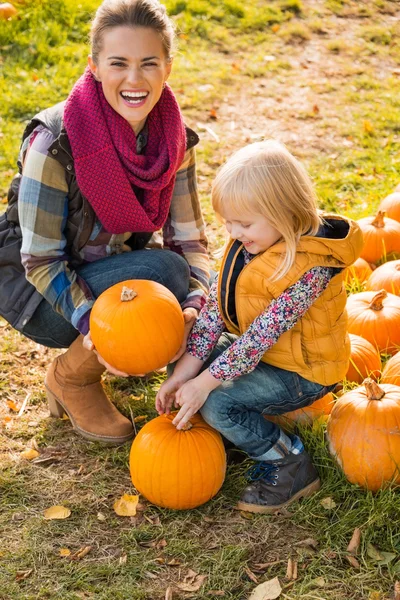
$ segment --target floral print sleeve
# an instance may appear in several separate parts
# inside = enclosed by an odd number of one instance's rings
[[[225,329],[225,325],[219,310],[217,295],[218,279],[217,277],[211,286],[209,295],[206,302],[197,319],[192,329],[188,339],[186,351],[190,354],[204,361],[208,358],[222,333]]]
[[[297,282],[283,292],[278,298],[274,299],[266,309],[256,318],[250,326],[232,345],[213,361],[209,368],[210,373],[217,379],[221,381],[230,380],[253,371],[266,351],[276,343],[280,335],[292,328],[322,293],[337,270],[329,267],[315,267],[303,275]]]

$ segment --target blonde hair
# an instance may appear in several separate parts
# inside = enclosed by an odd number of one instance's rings
[[[90,34],[91,50],[92,56],[94,63],[98,63],[98,56],[102,49],[103,35],[105,31],[116,27],[125,26],[133,28],[140,27],[153,29],[160,35],[167,60],[171,62],[173,48],[175,37],[175,29],[173,21],[167,15],[165,6],[157,0],[104,0],[97,10],[92,22]]]
[[[284,145],[274,140],[269,140],[251,144],[236,152],[219,170],[212,186],[212,204],[215,211],[220,218],[224,219],[224,210],[229,209],[242,220],[244,212],[262,215],[281,235],[286,244],[286,253],[273,278],[275,280],[282,278],[294,264],[297,244],[302,234],[315,235],[323,221],[317,207],[317,197],[310,178],[304,167],[287,149]]]

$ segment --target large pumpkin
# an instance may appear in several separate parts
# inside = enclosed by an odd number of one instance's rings
[[[337,460],[349,481],[376,492],[386,483],[394,482],[400,484],[400,387],[389,384],[383,384],[379,386],[371,379],[366,379],[362,386],[348,392],[338,399],[329,418],[327,426],[327,436],[330,451]]]
[[[90,315],[90,332],[95,347],[104,360],[114,367],[129,374],[144,374],[164,366],[171,360],[181,346],[184,332],[184,320],[181,308],[176,298],[167,288],[156,282],[144,280],[129,280],[114,285],[101,294],[95,302]]]
[[[366,282],[365,289],[377,291],[378,290],[384,289],[392,294],[399,295],[400,291],[400,260],[392,260],[383,264],[373,271]]]
[[[345,269],[345,283],[349,284],[354,280],[359,283],[366,281],[373,271],[369,263],[364,259],[359,257],[355,262]]]
[[[396,191],[388,195],[381,203],[378,210],[384,211],[388,217],[395,220],[399,222],[400,220],[400,194],[396,187]]]
[[[346,375],[346,379],[351,382],[361,383],[365,378],[370,377],[375,379],[379,376],[381,367],[381,361],[379,353],[373,345],[367,340],[359,335],[349,334],[351,347],[350,364]]]
[[[382,372],[381,383],[388,383],[400,386],[400,352],[398,352],[392,356],[386,364]]]
[[[284,429],[289,430],[297,423],[304,425],[310,425],[317,419],[324,416],[329,415],[333,407],[335,400],[332,393],[328,393],[328,394],[317,400],[309,406],[285,413],[281,415],[265,415],[265,418],[275,423]]]
[[[192,415],[188,427],[183,430],[177,430],[172,421],[176,413],[157,417],[144,426],[133,441],[130,454],[130,471],[133,484],[137,490],[153,504],[172,509],[190,509],[205,503],[217,493],[223,484],[226,468],[226,456],[221,436],[203,420],[199,414]]]
[[[390,218],[385,218],[385,212],[379,211],[375,217],[366,217],[357,221],[362,231],[364,241],[364,245],[361,254],[361,258],[363,258],[369,263],[375,263],[385,257],[392,252],[400,252],[400,223]]]
[[[347,300],[348,326],[349,333],[355,334],[365,338],[381,351],[391,354],[395,353],[400,345],[400,298],[383,290],[376,292],[368,291],[350,295]]]

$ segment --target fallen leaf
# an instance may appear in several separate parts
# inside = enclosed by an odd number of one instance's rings
[[[172,559],[166,563],[168,564],[166,565],[171,566],[181,566],[181,561],[177,559]]]
[[[298,563],[291,558],[289,558],[287,567],[286,578],[290,580],[296,580],[298,575]]]
[[[6,402],[10,410],[12,410],[14,412],[19,412],[19,409],[16,403],[12,400],[7,400]]]
[[[106,520],[106,516],[103,513],[99,512],[97,514],[97,519],[100,521],[104,521]]]
[[[319,114],[320,110],[317,104],[314,104],[313,107],[313,113],[315,114]]]
[[[71,555],[71,551],[67,548],[61,548],[59,551],[59,555],[62,557],[66,557]]]
[[[372,544],[368,543],[366,548],[368,556],[372,559],[376,561],[379,561],[383,560],[383,557],[379,550]]]
[[[324,578],[322,577],[318,577],[312,580],[311,580],[310,584],[312,584],[315,586],[320,587],[324,587],[326,584],[326,582]]]
[[[136,515],[138,500],[139,502],[139,495],[132,495],[124,494],[121,498],[114,503],[113,508],[117,515],[122,516],[126,516],[130,517]]]
[[[147,419],[147,415],[140,415],[142,416],[138,416],[133,419],[134,423],[138,423],[143,421]]]
[[[123,555],[119,557],[119,564],[122,565],[126,564],[127,560],[127,554],[123,554]]]
[[[26,571],[17,571],[16,574],[15,580],[18,582],[26,579],[32,574],[33,570],[34,569],[30,569]]]
[[[134,394],[129,395],[129,399],[136,401],[139,401],[143,399],[144,398],[144,394],[143,393],[139,395],[132,395]]]
[[[275,32],[279,31],[280,27],[279,24],[273,24],[271,28],[272,32],[277,33]]]
[[[318,546],[318,541],[317,541],[313,538],[307,538],[305,539],[295,543],[294,545],[297,546],[310,547],[316,550]]]
[[[373,132],[373,127],[370,121],[365,120],[363,123],[364,131],[369,134]]]
[[[165,596],[165,600],[173,600],[173,595],[171,586],[170,588],[169,586],[166,590]]]
[[[83,558],[91,551],[92,547],[93,546],[87,546],[79,549],[79,550],[70,556],[71,560],[79,560]]]
[[[357,559],[352,555],[346,555],[346,558],[352,567],[358,570],[360,569],[360,565]]]
[[[394,600],[400,600],[400,582],[398,581],[396,581],[394,585]]]
[[[25,459],[28,460],[32,460],[37,457],[39,456],[39,452],[31,448],[28,448],[20,453],[20,456]]]
[[[357,554],[361,539],[361,532],[360,528],[356,527],[354,530],[352,537],[348,545],[347,550],[349,552],[354,555],[356,555]]]
[[[378,564],[382,566],[384,566],[390,564],[397,556],[397,554],[390,552],[384,551],[380,551],[381,557],[382,555],[382,560],[380,560]]]
[[[326,510],[330,510],[336,507],[337,506],[333,499],[331,497],[327,497],[320,501],[320,503]]]
[[[63,506],[57,505],[56,505],[49,508],[44,511],[44,519],[49,520],[64,519],[69,517],[71,513],[70,509]]]
[[[207,575],[200,575],[189,569],[189,573],[185,577],[183,582],[176,584],[178,588],[183,591],[192,592],[198,591],[200,589],[207,577]]]
[[[261,584],[254,589],[248,600],[274,600],[280,596],[282,590],[281,586],[277,577]]]
[[[210,119],[217,120],[218,118],[217,112],[216,109],[212,108],[211,110],[210,108],[209,117]]]
[[[155,548],[161,550],[167,546],[167,541],[164,539],[160,539],[156,544]]]
[[[258,582],[258,580],[254,573],[246,566],[245,565],[244,569],[250,580],[257,584]]]

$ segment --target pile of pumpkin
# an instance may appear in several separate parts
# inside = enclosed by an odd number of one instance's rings
[[[348,326],[351,348],[350,364],[346,377],[347,381],[362,384],[358,387],[342,394],[336,402],[330,393],[309,407],[273,419],[283,427],[289,428],[295,422],[307,423],[322,417],[327,419],[327,435],[330,451],[335,457],[349,481],[374,491],[389,483],[400,483],[400,351],[400,260],[395,258],[400,255],[400,186],[383,200],[375,216],[362,218],[358,222],[363,232],[364,246],[361,256],[346,272],[346,282],[351,288],[353,282],[363,285],[365,291],[350,294],[347,302]],[[382,369],[381,354],[392,356]]]

